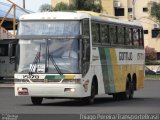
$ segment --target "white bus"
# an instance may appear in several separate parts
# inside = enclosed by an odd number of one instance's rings
[[[96,95],[105,94],[113,95],[113,98],[118,99],[131,99],[135,90],[143,88],[144,84],[144,56],[143,35],[143,31],[142,27],[139,23],[120,20],[120,19],[111,18],[97,13],[81,11],[75,12],[53,12],[37,13],[21,16],[20,19],[18,33],[19,42],[18,46],[19,50],[18,57],[18,70],[15,76],[15,96],[31,96],[32,103],[37,105],[42,103],[43,98],[68,98],[79,99],[88,104],[93,103]]]
[[[0,40],[0,83],[5,82],[12,82],[13,84],[14,80],[14,74],[16,71],[16,58],[15,60],[16,53],[16,49],[17,41],[19,40],[13,39],[4,39]]]

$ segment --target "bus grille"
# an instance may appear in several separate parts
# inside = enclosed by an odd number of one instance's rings
[[[55,79],[51,80],[39,79],[31,79],[32,82],[60,82],[62,80],[60,79]]]

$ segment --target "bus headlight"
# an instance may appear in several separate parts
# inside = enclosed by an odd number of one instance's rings
[[[70,84],[81,84],[81,80],[79,79],[65,79],[61,82],[63,83]]]
[[[76,91],[75,88],[66,88],[65,87],[64,92],[75,92]]]

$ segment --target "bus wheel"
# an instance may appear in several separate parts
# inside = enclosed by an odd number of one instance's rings
[[[41,97],[31,97],[31,100],[34,105],[41,105],[43,98]]]
[[[131,80],[130,85],[130,90],[129,99],[133,99],[134,91],[134,84]]]
[[[133,97],[134,92],[133,83],[130,81],[128,81],[126,85],[126,91],[122,94],[124,95],[122,95],[124,99],[132,99]]]
[[[94,81],[93,80],[91,87],[91,95],[88,97],[83,98],[82,100],[84,104],[93,104],[95,99],[96,91],[96,85]]]
[[[121,100],[121,93],[114,93],[113,95],[113,99],[116,100]]]

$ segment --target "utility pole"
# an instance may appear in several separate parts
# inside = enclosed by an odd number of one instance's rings
[[[25,0],[23,0],[23,7],[25,10]]]
[[[133,16],[132,20],[135,20],[136,19],[135,14],[135,4],[136,0],[132,0],[132,2],[133,10],[132,8]]]

